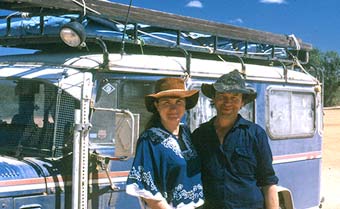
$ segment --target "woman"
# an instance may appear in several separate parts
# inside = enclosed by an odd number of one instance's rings
[[[138,139],[135,158],[130,173],[128,177],[126,190],[128,194],[139,197],[146,203],[149,208],[156,209],[167,209],[178,208],[192,209],[198,207],[203,204],[203,191],[201,182],[200,165],[197,153],[194,149],[190,139],[190,132],[188,128],[179,123],[186,110],[193,108],[197,102],[199,94],[198,90],[185,90],[184,80],[180,78],[164,78],[157,81],[155,87],[155,93],[145,96],[145,104],[148,111],[154,113],[148,124],[146,129]]]

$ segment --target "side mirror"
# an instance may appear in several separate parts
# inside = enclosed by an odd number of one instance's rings
[[[115,157],[121,159],[126,159],[134,155],[136,142],[139,135],[139,122],[140,114],[134,114],[128,110],[120,109],[105,108],[95,107],[91,120],[92,127],[89,134],[90,143],[94,146],[104,146],[115,149],[110,153],[105,153]]]
[[[136,142],[138,138],[139,132],[139,119],[140,115],[138,114],[134,114],[133,116],[133,120],[132,118],[129,114],[121,113],[116,113],[115,122],[115,156],[118,157],[129,157],[133,156],[135,152]]]

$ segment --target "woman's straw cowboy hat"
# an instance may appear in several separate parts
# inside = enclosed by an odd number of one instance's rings
[[[212,84],[202,84],[201,89],[203,94],[208,97],[212,99],[215,97],[215,93],[217,92],[222,93],[239,93],[243,94],[243,98],[244,104],[247,104],[251,102],[256,98],[257,94],[253,88],[247,87],[244,79],[237,69],[227,74],[222,75],[220,78],[218,78],[216,82]]]
[[[149,112],[153,112],[153,113],[157,111],[155,106],[154,105],[154,101],[160,98],[165,97],[172,97],[185,98],[186,102],[186,109],[190,109],[194,107],[197,103],[199,95],[199,90],[186,90],[185,87],[185,83],[183,79],[181,78],[167,77],[169,78],[164,78],[157,81],[155,85],[155,93],[151,94],[145,96],[145,104],[146,108]]]

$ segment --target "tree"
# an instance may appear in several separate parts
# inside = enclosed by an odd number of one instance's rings
[[[324,106],[332,106],[337,105],[335,102],[337,91],[340,85],[340,57],[337,52],[333,51],[329,51],[324,53],[319,51],[318,49],[314,49],[310,54],[310,64],[314,66],[323,70],[324,80]]]

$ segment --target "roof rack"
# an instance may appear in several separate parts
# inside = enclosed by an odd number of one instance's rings
[[[308,52],[312,50],[312,45],[304,42],[293,35],[285,35],[277,34],[256,30],[215,22],[173,14],[147,9],[135,7],[130,7],[126,5],[105,1],[91,0],[87,0],[84,6],[83,1],[75,0],[2,0],[0,4],[0,8],[5,9],[24,12],[28,12],[33,16],[37,15],[41,16],[49,14],[63,14],[75,13],[83,15],[86,8],[86,14],[94,16],[103,17],[110,20],[125,22],[129,10],[128,23],[135,25],[131,32],[133,40],[127,43],[136,43],[137,35],[144,32],[140,28],[140,24],[152,26],[154,28],[160,28],[175,31],[176,37],[175,45],[179,46],[189,51],[204,52],[218,54],[234,55],[242,57],[258,57],[264,59],[280,60],[284,62],[292,62],[294,57],[298,57],[301,63],[308,63]],[[210,40],[209,45],[198,47],[189,46],[182,43],[180,38],[182,32],[193,32],[205,35],[209,35]],[[221,40],[225,42],[226,40],[233,44],[242,42],[244,49],[230,50],[222,50],[217,47]],[[253,44],[266,45],[267,50],[264,58],[260,53],[253,53],[249,51],[249,46]],[[288,51],[288,58],[279,58],[275,57],[276,49]],[[5,39],[11,37],[4,37],[4,40],[0,38],[0,45],[7,43]],[[39,18],[43,27],[43,18]],[[42,34],[44,30],[40,27]],[[156,44],[154,46],[162,47]]]

